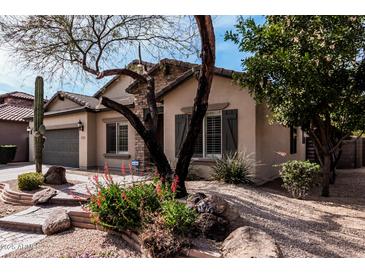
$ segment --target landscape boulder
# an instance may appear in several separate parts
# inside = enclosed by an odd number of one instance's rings
[[[49,168],[47,172],[44,176],[45,182],[45,184],[56,185],[66,184],[67,183],[66,176],[66,170],[64,167],[58,166],[53,166]]]
[[[49,188],[47,188],[45,189],[35,193],[32,198],[32,202],[34,205],[39,204],[46,203],[53,197],[57,195],[57,191],[53,189]]]
[[[51,212],[44,222],[42,226],[42,230],[44,234],[49,235],[50,235],[64,231],[70,228],[71,226],[71,221],[65,209],[59,208],[52,210]]]
[[[273,238],[269,235],[263,231],[249,226],[243,226],[245,227],[240,227],[235,230],[223,241],[222,246],[222,251],[223,257],[232,258],[275,258],[282,257],[282,253],[279,247]]]
[[[231,231],[239,227],[244,225],[244,222],[236,208],[230,204],[225,200],[221,197],[217,195],[206,195],[202,193],[197,193],[190,196],[187,201],[187,205],[191,208],[195,208],[197,212],[201,214],[204,213],[209,213],[214,215],[218,217],[222,217],[229,222],[229,227]]]

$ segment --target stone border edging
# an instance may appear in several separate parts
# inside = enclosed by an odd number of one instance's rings
[[[89,229],[95,229],[108,232],[122,237],[130,246],[139,252],[142,250],[140,241],[137,234],[131,231],[119,232],[114,231],[101,226],[92,222],[91,213],[86,211],[77,211],[71,210],[67,212],[70,218],[72,226],[80,228]],[[15,205],[33,205],[32,200],[33,194],[29,194],[15,191],[11,190],[9,184],[5,183],[0,183],[0,199],[5,203]],[[222,258],[221,254],[218,254],[214,252],[203,251],[198,249],[191,248],[189,249],[186,248],[182,250],[182,255],[192,258]],[[29,230],[34,231],[39,231],[39,227],[29,227]],[[14,228],[18,228],[18,225],[14,223]],[[53,204],[60,204],[57,200],[57,202]],[[66,199],[67,201],[73,199]]]
[[[1,200],[5,203],[13,205],[28,205],[32,206],[33,205],[32,200],[33,194],[30,194],[11,190],[10,185],[6,183],[0,183],[0,200]],[[87,202],[87,199],[82,197],[78,198],[63,198],[53,197],[53,198],[49,200],[49,204],[55,205],[72,206],[77,206],[79,205]],[[60,190],[55,189],[58,191]]]
[[[139,252],[143,249],[141,247],[141,243],[137,234],[131,231],[117,232],[112,230],[93,223],[91,217],[91,213],[86,211],[72,211],[72,210],[68,212],[72,224],[74,227],[90,229],[95,229],[108,232],[121,237],[133,248]],[[223,255],[213,252],[205,251],[193,248],[186,248],[182,250],[182,255],[192,258],[221,258]]]
[[[11,190],[9,184],[5,183],[0,183],[0,199],[5,203],[15,205],[33,205],[32,200],[33,194],[24,193]]]

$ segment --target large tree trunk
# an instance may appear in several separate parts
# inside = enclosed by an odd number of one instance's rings
[[[325,197],[329,197],[329,188],[331,180],[331,155],[329,154],[324,154],[323,157],[323,161],[322,174],[323,178],[322,187],[322,191],[321,195]]]
[[[126,118],[141,137],[146,145],[161,177],[164,177],[168,179],[172,177],[173,173],[169,163],[166,156],[163,151],[161,146],[157,140],[153,129],[147,129],[140,120],[129,108],[114,101],[106,97],[102,97],[101,103],[105,106],[118,112],[122,114]]]
[[[199,30],[201,38],[202,51],[201,53],[202,63],[199,76],[197,92],[195,97],[193,111],[187,135],[179,154],[178,161],[176,166],[175,173],[179,178],[179,186],[178,197],[183,197],[187,195],[185,181],[188,173],[188,169],[194,152],[195,143],[200,131],[200,126],[206,113],[208,106],[208,101],[212,82],[214,73],[215,57],[215,40],[213,24],[210,16],[195,16]]]

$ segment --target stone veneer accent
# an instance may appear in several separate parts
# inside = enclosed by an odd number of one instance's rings
[[[183,73],[191,68],[187,65],[179,63],[160,63],[158,69],[154,71],[152,75],[155,80],[155,94],[162,88],[174,80]],[[149,152],[144,143],[143,139],[136,133],[135,138],[136,159],[140,161],[140,168],[146,171],[150,170],[152,165]],[[144,109],[148,107],[146,99],[146,84],[139,84],[133,89],[133,93],[135,97],[135,104],[134,113],[141,119],[143,119]],[[163,104],[159,103],[156,105],[159,107],[163,106]]]

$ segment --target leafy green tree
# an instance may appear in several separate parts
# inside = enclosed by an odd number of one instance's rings
[[[308,133],[313,140],[322,170],[323,178],[322,196],[329,196],[329,186],[332,179],[332,174],[344,142],[356,130],[365,130],[365,117],[364,113],[365,105],[365,64],[364,53],[365,31],[365,17],[361,16],[267,16],[264,24],[257,24],[252,18],[246,19],[239,17],[234,31],[227,31],[225,39],[235,42],[241,51],[250,54],[242,62],[244,74],[236,77],[240,85],[249,87],[258,102],[266,103],[272,112],[272,119],[286,126],[299,126]]]

